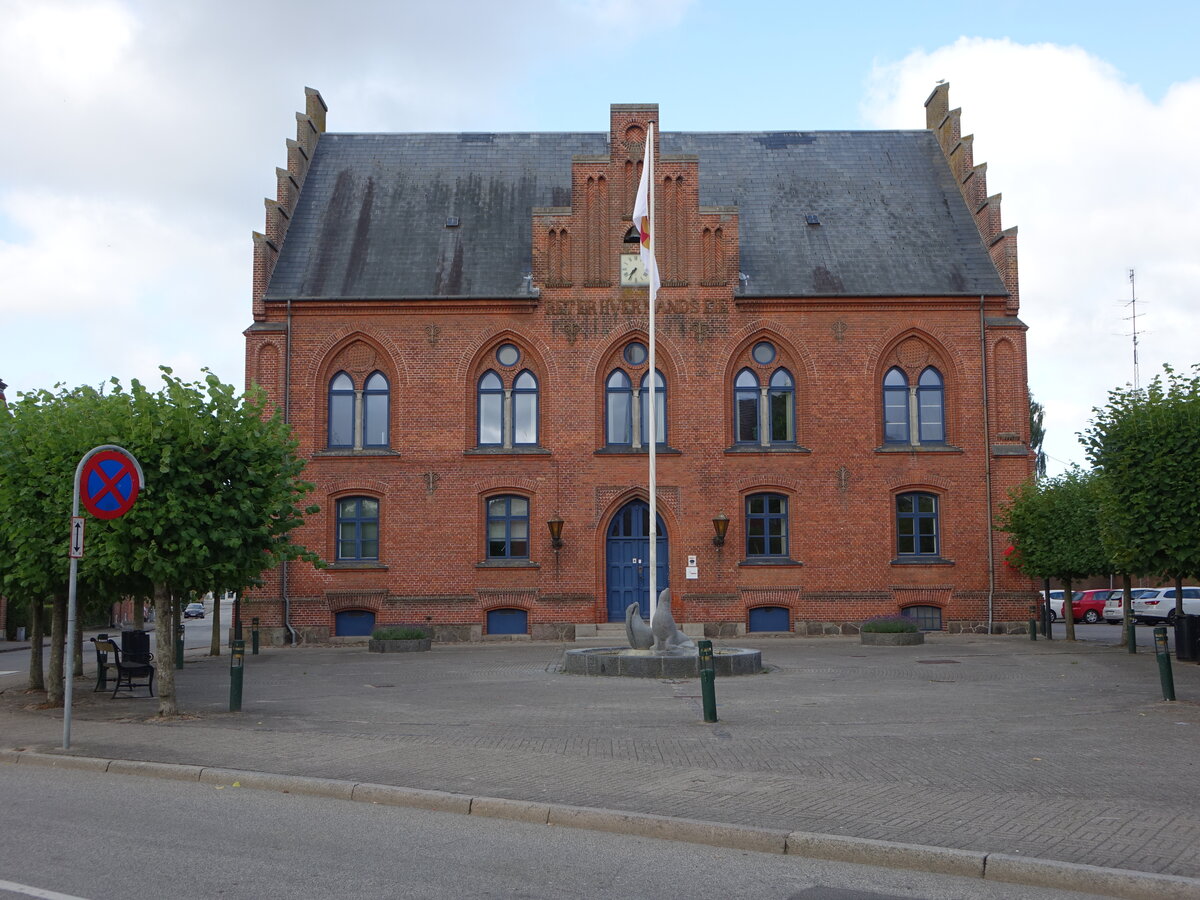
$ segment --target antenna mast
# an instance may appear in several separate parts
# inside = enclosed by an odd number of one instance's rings
[[[1131,268],[1129,272],[1129,279],[1131,287],[1131,301],[1125,306],[1133,308],[1130,316],[1125,319],[1132,322],[1133,369],[1134,373],[1133,380],[1133,389],[1138,390],[1140,386],[1138,352],[1139,335],[1137,324],[1138,317],[1135,278],[1135,270]]]

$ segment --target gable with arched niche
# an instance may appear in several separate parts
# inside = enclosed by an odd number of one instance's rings
[[[596,441],[600,451],[606,453],[644,453],[650,445],[651,421],[649,415],[653,388],[654,432],[657,452],[678,452],[671,442],[678,418],[674,407],[680,378],[674,356],[660,338],[655,345],[655,373],[650,372],[648,333],[639,329],[631,329],[612,339],[597,357],[594,365]]]
[[[505,330],[484,336],[460,372],[464,391],[464,439],[468,452],[547,453],[547,437],[543,425],[545,418],[544,402],[549,374],[546,358],[533,340],[510,330]]]
[[[728,452],[808,452],[804,438],[809,421],[809,389],[813,376],[811,362],[801,350],[782,336],[779,330],[757,323],[742,334],[726,361],[723,392]]]
[[[952,356],[935,337],[918,329],[908,329],[885,344],[873,367],[872,383],[876,414],[876,443],[879,450],[953,450],[959,427],[958,418],[961,398],[960,379]]]
[[[398,432],[395,426],[395,398],[402,383],[393,356],[376,340],[362,333],[354,333],[344,337],[324,353],[312,383],[319,385],[325,396],[313,405],[318,426],[319,445],[324,453],[343,454],[372,454],[397,452]]]

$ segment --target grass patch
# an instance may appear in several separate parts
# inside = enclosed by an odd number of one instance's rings
[[[422,640],[427,637],[426,633],[420,629],[415,628],[393,627],[381,627],[375,629],[372,634],[372,639],[377,640]]]
[[[914,633],[918,631],[918,626],[913,619],[902,616],[888,616],[875,618],[864,622],[860,630],[864,633]]]

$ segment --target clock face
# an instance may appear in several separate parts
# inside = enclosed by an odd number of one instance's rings
[[[622,286],[644,286],[649,284],[649,278],[641,259],[640,254],[621,254],[621,265],[620,269]]]

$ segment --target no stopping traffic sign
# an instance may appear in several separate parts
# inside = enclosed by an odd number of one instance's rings
[[[109,449],[96,453],[88,459],[81,474],[80,487],[80,498],[85,508],[95,517],[106,520],[118,518],[130,510],[138,497],[140,482],[135,461],[123,451]]]

